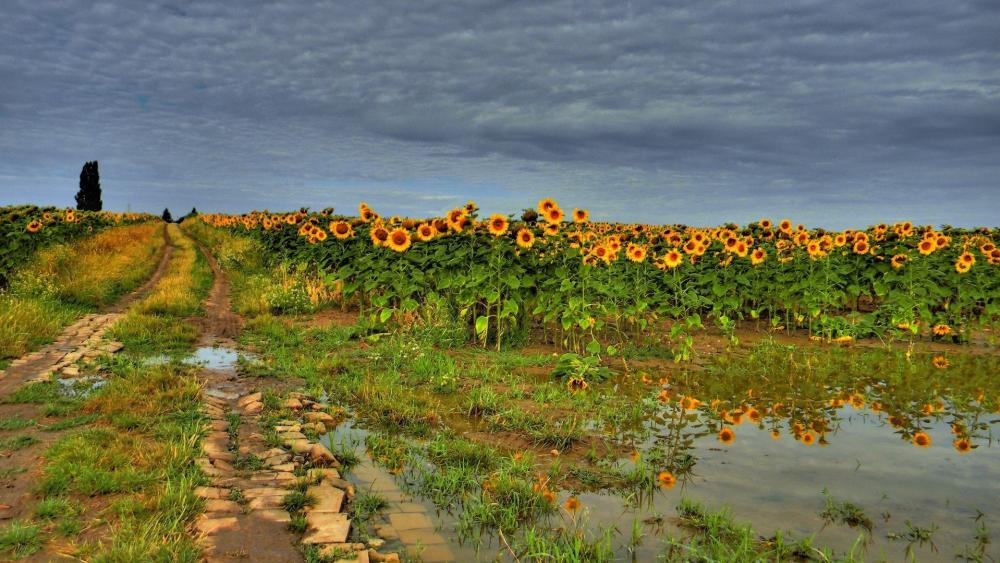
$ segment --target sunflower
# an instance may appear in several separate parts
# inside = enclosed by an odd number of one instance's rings
[[[545,221],[550,224],[558,224],[562,222],[565,216],[564,212],[558,207],[554,207],[549,210],[543,214]]]
[[[605,263],[609,263],[611,260],[611,253],[609,248],[603,244],[599,244],[592,249],[589,254],[602,261]]]
[[[521,228],[517,233],[516,238],[516,242],[519,247],[527,249],[532,247],[535,240],[535,236],[529,229],[525,228]]]
[[[39,232],[42,228],[42,223],[36,219],[37,220],[33,220],[26,225],[26,230],[30,233],[35,233]]]
[[[400,227],[393,230],[388,236],[386,243],[387,246],[394,251],[399,252],[405,252],[411,245],[411,234],[404,228]]]
[[[974,255],[967,251],[962,253],[959,257],[958,261],[965,264],[968,264],[969,266],[974,265],[975,261]]]
[[[549,198],[545,198],[538,202],[538,208],[540,215],[544,215],[550,210],[558,207],[557,203],[553,199]]]
[[[665,489],[672,489],[676,484],[677,480],[675,476],[668,471],[661,471],[657,476],[657,480],[660,486]]]
[[[912,440],[913,444],[919,447],[926,448],[930,446],[932,442],[931,437],[926,433],[922,431],[914,433]]]
[[[338,239],[342,240],[350,238],[355,234],[350,224],[345,221],[337,221],[332,223],[329,228],[330,232]]]
[[[497,237],[504,235],[508,231],[509,221],[506,216],[499,214],[494,214],[490,216],[487,225],[488,231],[493,235]]]
[[[567,382],[567,389],[572,392],[585,391],[589,386],[587,382],[583,378],[575,377],[570,377]]]
[[[957,261],[954,266],[955,271],[959,274],[964,274],[971,270],[971,264],[965,263],[967,262]]]
[[[779,229],[784,233],[789,234],[792,228],[792,224],[790,220],[786,219],[782,219],[779,223]]]
[[[751,254],[751,264],[755,266],[761,264],[766,260],[767,254],[763,249],[757,247]]]
[[[815,441],[815,436],[810,430],[801,435],[801,440],[803,444],[807,446],[811,446]]]
[[[573,221],[576,223],[583,223],[588,221],[589,217],[589,211],[585,209],[574,208],[573,213]]]
[[[554,236],[558,234],[560,229],[558,223],[549,223],[544,228],[544,232],[546,236]]]
[[[574,495],[569,497],[565,502],[563,506],[568,512],[573,513],[579,511],[582,506],[578,498]]]
[[[909,259],[908,255],[904,254],[895,254],[891,260],[891,264],[894,269],[898,269],[902,268]]]
[[[731,428],[725,427],[720,430],[718,434],[718,440],[724,444],[728,445],[734,442],[735,438],[735,433]]]
[[[856,241],[853,246],[854,253],[859,254],[864,254],[869,253],[870,247],[866,239],[862,239]]]
[[[77,221],[76,213],[72,210],[68,210],[65,214],[65,222],[69,223],[73,223]]]
[[[928,239],[926,239],[919,242],[918,249],[921,255],[928,255],[934,252],[936,248],[936,241]]]
[[[961,454],[965,454],[971,452],[971,446],[970,441],[966,438],[959,438],[953,441],[953,445],[956,451]]]
[[[628,246],[626,253],[628,259],[634,262],[643,262],[646,258],[647,252],[645,247],[633,243]]]
[[[664,263],[668,269],[673,269],[680,265],[683,260],[683,256],[677,249],[671,249],[667,254],[663,256]]]
[[[389,238],[389,231],[383,225],[377,225],[370,231],[370,236],[372,241],[375,246],[382,246],[386,244]]]
[[[759,226],[763,229],[768,230],[772,228],[773,224],[771,220],[769,219],[761,219],[758,223]]]
[[[437,232],[435,228],[429,223],[422,223],[416,227],[416,235],[419,240],[426,242],[433,240]]]
[[[952,329],[949,325],[945,324],[936,324],[932,329],[933,334],[937,336],[945,336],[951,334]]]
[[[935,368],[942,369],[948,368],[950,364],[948,360],[943,356],[937,355],[939,356],[934,356],[932,360],[932,364]]]

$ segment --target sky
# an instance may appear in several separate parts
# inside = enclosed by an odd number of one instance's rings
[[[486,212],[517,212],[551,196],[565,208],[588,207],[594,220],[705,225],[787,217],[811,225],[842,228],[908,219],[921,224],[1000,225],[1000,3],[995,0],[819,1],[406,1],[216,0],[179,1],[3,0],[0,14],[0,203],[72,204],[83,162],[98,159],[106,210],[238,212],[328,207],[352,215],[362,200],[384,215],[432,216],[472,199]]]

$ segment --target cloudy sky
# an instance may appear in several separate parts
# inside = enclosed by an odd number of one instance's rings
[[[183,1],[4,0],[0,14],[0,205],[27,202],[70,205],[83,161],[99,159],[106,209],[236,211],[334,206],[347,213],[362,199],[384,214],[432,215],[473,198],[487,211],[515,212],[549,195],[566,207],[589,207],[595,219],[701,224],[787,216],[814,225],[841,227],[901,219],[961,225],[1000,225],[1000,1],[902,1],[510,1]]]

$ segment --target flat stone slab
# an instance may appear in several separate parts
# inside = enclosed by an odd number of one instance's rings
[[[196,523],[195,527],[198,531],[207,535],[211,535],[221,531],[233,529],[238,526],[238,519],[235,517],[225,517],[221,518],[204,518]]]
[[[288,523],[291,521],[291,517],[289,513],[282,509],[260,509],[253,512],[253,516],[261,518],[268,521],[283,523]]]
[[[310,531],[303,539],[303,543],[314,544],[345,543],[350,529],[350,520],[345,513],[312,512],[305,515],[307,526]]]
[[[424,529],[434,530],[434,523],[423,513],[390,513],[388,516],[390,522],[395,529],[400,532],[405,530]]]
[[[205,511],[208,513],[214,513],[218,512],[227,513],[237,513],[241,511],[241,506],[237,503],[233,501],[221,499],[211,499],[206,501],[205,506]]]
[[[307,494],[313,497],[317,500],[316,504],[312,506],[307,510],[310,512],[340,512],[341,510],[345,496],[345,492],[326,483],[322,483],[319,485],[307,488]]]
[[[421,529],[399,530],[398,533],[399,540],[407,546],[420,544],[426,546],[433,545],[445,545],[446,541],[443,537],[432,529]]]
[[[204,499],[216,499],[228,497],[229,492],[225,489],[213,487],[206,487],[200,486],[195,488],[194,495]]]

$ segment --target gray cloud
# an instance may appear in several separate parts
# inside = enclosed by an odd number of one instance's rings
[[[995,2],[699,2],[302,2],[265,2],[177,1],[168,3],[11,0],[0,21],[0,204],[23,201],[68,202],[82,161],[99,158],[108,204],[154,210],[166,206],[241,211],[254,207],[352,206],[362,198],[390,213],[429,213],[470,197],[495,210],[515,211],[551,194],[570,206],[591,206],[595,218],[704,223],[783,215],[834,227],[905,218],[931,223],[996,224],[1000,193],[1000,8]]]

